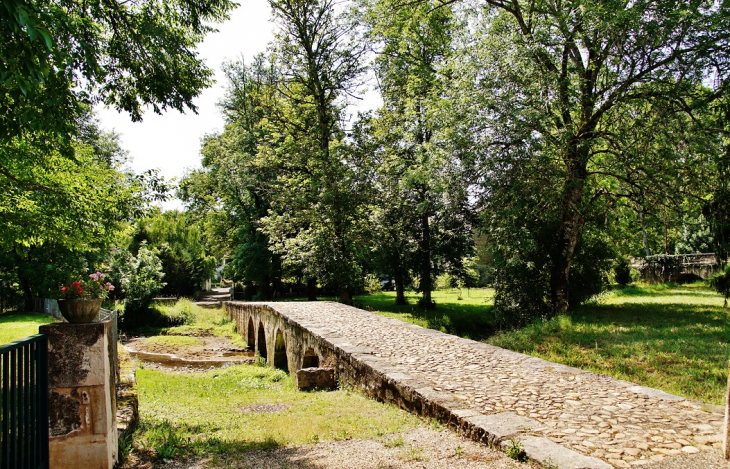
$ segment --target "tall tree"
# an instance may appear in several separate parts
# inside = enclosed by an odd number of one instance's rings
[[[241,61],[226,64],[225,69],[228,80],[228,89],[220,105],[227,123],[223,134],[206,136],[203,145],[203,169],[191,172],[181,184],[179,193],[192,212],[202,215],[209,239],[220,257],[229,259],[232,279],[251,285],[255,283],[260,298],[270,299],[281,276],[281,259],[269,249],[269,238],[261,231],[260,219],[268,214],[275,189],[276,172],[273,168],[261,163],[257,157],[259,146],[266,144],[270,134],[266,121],[275,96],[277,73],[268,57],[259,54],[248,66]]]
[[[274,49],[281,76],[278,86],[278,107],[271,115],[272,137],[259,156],[277,169],[279,194],[273,199],[271,215],[264,219],[264,232],[270,237],[273,250],[281,255],[285,263],[300,266],[307,277],[317,279],[337,292],[345,303],[352,304],[352,293],[362,276],[359,259],[362,231],[359,226],[363,208],[360,202],[361,186],[355,169],[356,165],[343,142],[343,112],[348,94],[352,93],[362,69],[360,51],[350,43],[350,24],[336,11],[337,5],[334,0],[269,0],[279,29]]]
[[[439,128],[439,110],[443,105],[443,94],[449,78],[445,67],[453,53],[453,34],[458,25],[450,7],[439,6],[440,2],[425,1],[404,9],[398,0],[373,0],[361,2],[362,14],[368,27],[368,36],[376,54],[374,66],[383,102],[371,127],[383,147],[373,155],[376,160],[376,185],[380,193],[377,208],[373,213],[378,231],[379,252],[392,263],[389,273],[394,277],[398,291],[397,302],[404,302],[403,287],[406,273],[412,266],[418,273],[423,307],[433,307],[431,296],[436,259],[442,264],[459,264],[471,239],[471,226],[464,214],[463,194],[458,194],[459,179],[466,177],[459,167],[458,154],[443,151],[437,139]]]
[[[630,147],[636,119],[624,119],[636,110],[675,119],[679,114],[662,110],[669,107],[693,115],[691,102],[703,81],[712,74],[721,77],[728,73],[729,5],[714,2],[636,1],[597,2],[550,0],[546,2],[487,0],[481,39],[458,66],[474,70],[468,79],[481,91],[472,135],[483,139],[490,208],[508,218],[517,216],[554,221],[554,247],[549,266],[549,297],[554,311],[563,312],[570,306],[570,272],[585,225],[607,206],[613,184],[638,171],[656,176],[654,162],[663,168],[684,164],[681,155],[681,138],[672,141],[672,134],[661,143],[663,150],[651,152],[650,158],[643,158]],[[643,119],[644,134],[652,119]]]

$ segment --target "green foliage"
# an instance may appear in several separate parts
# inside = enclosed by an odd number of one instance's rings
[[[509,439],[507,449],[506,451],[508,456],[512,459],[517,461],[524,462],[528,459],[525,453],[524,449],[522,445],[519,441],[513,439]]]
[[[379,271],[392,276],[401,293],[410,269],[418,276],[417,288],[424,294],[420,304],[426,308],[432,308],[433,277],[445,270],[454,275],[463,270],[462,258],[470,253],[472,228],[464,182],[471,178],[470,167],[460,151],[442,151],[446,143],[438,140],[439,119],[438,110],[445,105],[442,98],[450,77],[440,69],[452,58],[452,37],[459,26],[450,6],[424,0],[404,9],[400,2],[388,0],[365,0],[360,2],[359,13],[367,26],[366,35],[380,50],[373,64],[384,105],[363,124],[368,135],[359,137],[359,144],[363,151],[371,154],[376,191],[371,219]]]
[[[189,213],[174,211],[167,211],[163,213],[155,213],[137,222],[136,230],[132,238],[130,250],[133,254],[138,251],[140,243],[146,242],[148,246],[157,249],[164,273],[165,285],[160,293],[165,296],[181,296],[192,297],[196,291],[200,290],[201,284],[212,277],[217,261],[211,256],[207,255],[206,241],[200,227]]]
[[[189,210],[196,214],[202,222],[206,239],[217,257],[230,257],[225,273],[232,280],[250,285],[255,282],[259,295],[266,299],[272,297],[271,284],[276,285],[275,279],[282,276],[281,258],[269,248],[269,237],[260,231],[260,219],[268,214],[276,185],[277,169],[257,160],[259,147],[265,144],[274,128],[267,123],[278,76],[268,58],[258,54],[250,64],[235,62],[226,64],[224,68],[228,81],[228,88],[222,104],[227,124],[223,134],[206,136],[201,151],[203,155],[202,170],[192,172],[181,182],[178,194],[188,205]]]
[[[676,2],[633,2],[619,6],[593,2],[559,3],[547,8],[535,2],[487,0],[486,6],[462,40],[465,47],[450,66],[457,81],[449,93],[451,115],[445,128],[480,150],[475,156],[484,176],[484,210],[489,217],[488,232],[523,253],[524,262],[534,262],[533,270],[549,269],[548,300],[553,310],[563,312],[577,303],[570,298],[570,277],[581,236],[595,228],[605,233],[627,220],[614,218],[617,207],[624,215],[631,204],[661,223],[692,205],[706,195],[713,168],[706,163],[715,159],[719,149],[717,131],[709,125],[707,104],[723,94],[724,78],[715,81],[715,90],[705,89],[716,45],[729,39],[716,34],[730,22],[727,9],[713,9],[708,2],[676,6]],[[535,262],[519,245],[531,236],[541,236],[530,224],[551,224],[556,233],[551,263]],[[636,223],[624,232],[640,233]],[[502,258],[499,266],[510,266],[511,260]],[[515,218],[525,221],[525,226],[515,226]],[[497,230],[507,231],[504,239]],[[544,245],[538,237],[533,243]]]
[[[379,277],[375,275],[370,274],[366,276],[365,283],[365,291],[371,294],[378,293],[382,291],[382,286]]]
[[[143,243],[140,247],[136,256],[132,256],[129,252],[123,251],[117,254],[113,265],[112,278],[119,279],[115,282],[121,287],[121,292],[125,300],[125,306],[124,313],[121,319],[124,328],[132,328],[141,326],[146,324],[148,320],[149,307],[153,298],[164,287],[162,265],[158,255],[158,251],[153,248],[149,248]]]
[[[101,102],[131,113],[133,120],[141,120],[142,108],[148,105],[156,112],[171,108],[183,111],[185,107],[195,110],[192,100],[211,82],[212,73],[195,54],[195,47],[212,28],[210,24],[224,19],[235,4],[227,0],[185,0],[177,2],[171,9],[162,1],[152,1],[141,4],[117,3],[107,5],[58,0],[5,0],[0,11],[0,29],[4,45],[0,53],[0,140],[3,146],[13,139],[36,132],[45,132],[65,139],[74,134],[74,122],[83,104]],[[11,170],[0,161],[0,167],[5,171]]]
[[[614,266],[614,279],[616,283],[622,286],[625,286],[632,282],[631,271],[631,267],[630,262],[628,258],[622,256],[617,259]]]
[[[724,302],[723,307],[727,306],[728,299],[730,296],[730,266],[726,265],[723,270],[723,271],[712,276],[709,283],[711,287],[715,289],[718,293],[722,294],[724,298]]]
[[[437,277],[435,283],[436,289],[449,289],[453,288],[457,286],[457,281],[451,275],[447,273],[443,273]]]

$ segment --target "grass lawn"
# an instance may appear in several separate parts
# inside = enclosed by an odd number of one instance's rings
[[[730,355],[730,309],[724,309],[722,297],[702,284],[680,286],[659,285],[630,287],[613,292],[598,303],[584,306],[570,314],[532,325],[520,330],[500,333],[488,340],[491,344],[540,357],[552,361],[616,377],[683,396],[715,404],[724,404],[727,383],[728,359]]]
[[[38,334],[38,326],[54,322],[54,318],[49,315],[37,313],[6,313],[0,315],[0,345],[1,345],[33,335]]]
[[[381,315],[395,318],[429,328],[471,339],[477,340],[489,337],[495,332],[492,312],[494,289],[483,288],[481,289],[461,290],[455,289],[433,291],[432,298],[436,304],[436,310],[426,311],[418,308],[417,303],[421,295],[414,292],[405,292],[409,305],[395,306],[395,292],[386,292],[357,296],[354,301],[356,306]]]
[[[242,451],[315,442],[323,440],[372,437],[407,430],[416,426],[419,422],[417,418],[392,406],[367,399],[356,393],[343,390],[328,392],[298,392],[292,379],[281,370],[251,365],[241,365],[202,373],[172,373],[142,368],[137,370],[141,422],[136,447],[158,459],[169,459],[185,455],[215,455],[234,454]]]

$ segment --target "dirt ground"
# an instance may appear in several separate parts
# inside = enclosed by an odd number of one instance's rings
[[[184,346],[184,347],[154,343],[150,342],[147,337],[138,337],[130,339],[124,342],[125,348],[148,353],[176,355],[181,358],[189,360],[217,359],[253,357],[253,352],[247,352],[245,348],[234,346],[228,337],[202,336],[197,336],[196,338],[203,341],[202,345]]]
[[[220,467],[242,469],[295,469],[440,469],[444,468],[465,469],[535,469],[541,466],[514,461],[504,453],[461,437],[449,430],[435,430],[422,426],[407,432],[379,438],[342,440],[294,447],[286,447],[262,451],[253,451],[221,459],[209,458],[196,458],[172,461],[153,466],[166,469],[199,469],[211,467]]]

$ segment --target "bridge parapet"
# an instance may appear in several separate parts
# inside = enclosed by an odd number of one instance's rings
[[[640,272],[643,280],[651,283],[674,282],[681,283],[701,279],[706,280],[719,271],[715,253],[698,253],[694,254],[666,255],[657,255],[645,257],[631,258],[630,263],[632,267]]]

